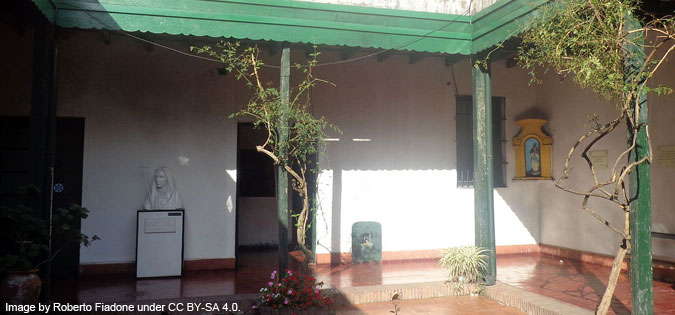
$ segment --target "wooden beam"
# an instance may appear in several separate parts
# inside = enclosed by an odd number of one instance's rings
[[[288,267],[288,233],[289,229],[288,224],[289,195],[291,192],[288,188],[288,174],[282,165],[277,165],[277,211],[279,226],[279,271],[281,275]],[[281,98],[282,114],[280,118],[280,127],[278,131],[279,143],[279,158],[284,157],[287,153],[287,144],[289,132],[288,123],[288,118],[285,114],[289,107],[290,89],[290,48],[283,47],[281,57],[280,94]]]
[[[632,314],[654,314],[653,285],[651,224],[652,220],[651,208],[650,163],[642,162],[629,174],[630,218],[630,262],[629,266],[630,270],[632,308]],[[650,155],[648,139],[646,130],[648,122],[648,106],[645,92],[638,94],[639,114],[635,119],[637,126],[628,126],[628,140],[629,146],[633,141],[633,128],[638,128],[636,139],[636,147],[629,153],[629,163],[636,162]],[[633,44],[625,46],[626,58],[625,77],[627,81],[632,81],[646,60],[643,46],[644,38],[640,32],[627,35]],[[640,22],[633,16],[629,14],[625,20],[626,30],[641,28]],[[635,102],[630,102],[633,108],[630,112],[635,112]]]
[[[475,246],[488,250],[488,266],[485,281],[487,285],[494,285],[496,278],[496,256],[494,214],[493,185],[492,130],[491,80],[489,67],[474,65],[472,73],[473,83],[473,111],[474,171],[474,189],[475,239]]]
[[[311,261],[315,264],[317,264],[316,258],[317,232],[317,210],[319,203],[318,186],[317,182],[318,178],[317,172],[309,172],[308,181],[308,193],[310,197],[310,224],[309,228],[311,236],[310,238],[311,242],[309,247],[312,253],[312,259]],[[312,167],[318,167],[319,154],[315,153],[311,159]]]
[[[31,183],[40,189],[39,197],[30,199],[30,206],[37,211],[38,216],[51,222],[52,212],[52,191],[55,161],[56,139],[57,93],[57,79],[58,49],[55,26],[48,23],[36,23],[34,31],[33,60],[33,73],[30,121],[30,145],[29,152],[31,159]],[[45,283],[43,294],[45,298],[49,299],[51,291],[52,260],[49,259],[41,272],[41,277]],[[37,258],[42,259],[52,256],[52,248],[48,248],[48,252]],[[47,238],[52,239],[50,230]]]

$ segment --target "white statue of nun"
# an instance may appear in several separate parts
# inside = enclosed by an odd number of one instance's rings
[[[182,200],[177,192],[171,171],[168,167],[163,166],[155,170],[153,183],[149,193],[144,203],[144,209],[149,210],[167,210],[182,209],[184,208]]]

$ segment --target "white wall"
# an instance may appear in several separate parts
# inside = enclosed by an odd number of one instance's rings
[[[111,45],[105,45],[94,33],[72,32],[70,38],[62,43],[60,115],[86,117],[83,204],[91,210],[90,218],[83,223],[84,233],[101,235],[102,240],[90,248],[82,248],[81,263],[125,262],[134,260],[135,211],[143,200],[145,191],[140,163],[153,167],[166,165],[172,168],[186,206],[186,259],[234,257],[235,214],[236,122],[225,117],[245,103],[247,94],[231,75],[223,77],[214,74],[214,64],[159,49],[147,52],[143,45],[131,39],[114,36]],[[316,114],[325,116],[344,130],[339,142],[330,142],[322,166],[322,215],[318,223],[320,252],[351,252],[351,226],[355,221],[374,220],[383,224],[384,250],[433,249],[473,243],[473,190],[456,188],[454,101],[455,88],[451,73],[441,58],[427,58],[412,66],[404,56],[395,56],[380,63],[373,58],[343,65],[317,68],[317,75],[336,84],[317,88],[313,94]],[[496,196],[497,245],[535,244],[539,237],[538,200],[532,192],[536,184],[509,181],[507,189],[497,189]],[[528,81],[523,71],[506,68],[500,62],[495,68],[495,95],[507,97],[507,140],[517,133],[511,117],[534,105],[534,91],[520,87]],[[460,94],[470,94],[470,66],[466,61],[455,66]],[[270,240],[273,233],[266,231],[250,242]],[[339,60],[336,52],[321,55],[323,61]],[[334,170],[340,170],[338,181],[333,183],[326,177]],[[507,162],[513,159],[512,147],[507,143]],[[295,61],[303,62],[303,53],[296,52]],[[274,80],[278,73],[273,69],[267,75]],[[371,139],[367,142],[353,142],[354,138]],[[339,194],[339,203],[330,199]],[[277,56],[268,63],[276,63]]]
[[[59,115],[85,117],[83,192],[83,205],[91,211],[88,219],[83,222],[83,233],[96,234],[102,238],[92,246],[81,250],[81,263],[106,263],[135,261],[135,245],[136,212],[142,204],[146,191],[141,165],[149,166],[151,174],[154,168],[164,165],[171,168],[186,209],[185,242],[185,259],[234,257],[235,215],[236,123],[226,117],[242,99],[225,89],[234,79],[212,74],[213,64],[162,50],[147,51],[140,42],[121,36],[113,36],[110,44],[106,45],[95,32],[68,32],[67,39],[60,42]]]
[[[542,85],[537,87],[537,102],[550,117],[549,127],[553,136],[552,161],[553,178],[557,179],[562,176],[563,166],[570,148],[589,129],[588,114],[595,113],[605,122],[614,117],[616,111],[613,105],[609,104],[590,91],[580,91],[571,81],[571,77],[561,83],[557,75],[546,75]],[[581,206],[582,198],[560,190],[551,184],[541,187],[541,218],[542,243],[606,254],[616,254],[619,238],[606,227],[583,210]],[[569,180],[565,183],[568,187],[581,190],[593,187],[593,182],[583,159],[577,157],[570,163],[574,166]],[[614,161],[625,146],[625,133],[619,131],[608,136],[607,140],[597,145],[598,150],[608,150],[609,161]],[[590,205],[600,214],[607,217],[614,225],[623,226],[623,214],[609,203],[594,202]],[[599,170],[599,175],[607,176],[608,170]]]
[[[157,48],[149,51],[141,42],[114,34],[110,44],[105,44],[95,32],[67,31],[64,40],[60,41],[59,115],[85,117],[83,205],[92,211],[83,225],[84,233],[100,235],[102,240],[81,251],[81,263],[132,262],[135,256],[135,213],[146,195],[141,164],[154,168],[165,164],[172,169],[186,207],[186,259],[234,257],[236,176],[236,122],[226,117],[245,103],[248,95],[232,75],[220,76],[215,73],[216,64]],[[431,249],[474,243],[473,189],[456,189],[455,88],[463,95],[471,94],[471,74],[468,60],[454,66],[456,81],[441,57],[429,57],[411,66],[407,57],[398,55],[379,63],[373,58],[340,65],[316,68],[317,76],[335,83],[337,87],[319,86],[313,94],[314,111],[341,127],[345,134],[333,136],[340,142],[329,142],[321,166],[321,212],[319,219],[319,252],[351,252],[351,225],[356,221],[373,220],[382,223],[384,251]],[[546,183],[513,181],[513,151],[510,141],[506,144],[507,188],[498,188],[494,194],[497,245],[536,244],[540,239],[538,190]],[[528,75],[517,68],[506,69],[502,60],[493,65],[493,95],[506,97],[507,118],[505,139],[509,140],[519,132],[512,119],[536,104],[534,89],[527,87]],[[339,53],[327,52],[320,56],[320,61],[339,61]],[[304,53],[295,50],[294,61],[302,62]],[[180,48],[187,45],[178,41],[162,42]],[[277,70],[268,70],[268,78],[277,79]],[[277,64],[279,53],[267,62]]]
[[[583,91],[576,87],[569,77],[563,82],[555,75],[545,75],[543,85],[537,87],[537,103],[551,116],[550,126],[553,136],[553,177],[561,177],[563,164],[571,146],[588,130],[587,115],[593,113],[598,114],[604,124],[614,118],[618,113],[614,106],[590,91]],[[611,255],[615,255],[618,248],[619,237],[583,210],[581,206],[582,198],[562,191],[550,185],[541,187],[541,242],[576,249]],[[672,193],[672,188],[675,184],[675,169],[661,166],[656,161],[651,165],[652,212],[653,216],[652,230],[667,233],[675,233],[675,213],[672,206],[675,202],[675,197]],[[649,95],[648,101],[650,114],[649,129],[654,150],[660,145],[675,145],[675,131],[672,127],[672,122],[675,118],[675,111],[671,105],[675,99],[674,95],[664,96]],[[601,142],[596,145],[596,150],[607,150],[610,167],[619,155],[626,147],[626,133],[625,124],[620,124],[618,129]],[[584,161],[577,157],[571,162],[574,167],[568,182],[571,188],[580,189],[592,187],[592,179]],[[622,211],[608,202],[596,201],[591,203],[592,208],[616,226],[622,229],[624,225]],[[653,254],[659,256],[675,257],[675,247],[673,241],[653,238]],[[668,62],[650,84],[672,84],[667,82],[673,78],[668,75],[675,70],[675,63]],[[598,176],[607,176],[610,170],[599,170]]]
[[[104,240],[82,251],[82,263],[133,261],[134,253],[134,212],[145,196],[140,163],[153,167],[167,165],[173,169],[187,208],[186,259],[234,257],[236,122],[225,117],[246,102],[246,94],[232,76],[216,76],[213,64],[159,49],[148,51],[135,40],[114,36],[111,45],[105,45],[94,33],[74,32],[62,45],[60,115],[86,117],[83,202],[93,212],[83,225],[86,234],[99,234]],[[374,220],[382,223],[384,251],[430,249],[473,243],[473,190],[456,188],[455,105],[455,83],[442,58],[429,57],[411,66],[405,56],[395,56],[381,62],[370,59],[315,69],[318,76],[335,83],[337,87],[319,86],[313,93],[314,111],[342,128],[344,135],[330,135],[340,141],[327,143],[320,180],[319,252],[351,252],[351,225],[358,221]],[[580,209],[581,200],[554,188],[552,181],[514,181],[514,154],[510,139],[519,132],[513,120],[534,109],[547,114],[550,121],[544,128],[553,134],[553,176],[559,178],[566,151],[584,129],[587,113],[595,112],[608,119],[615,109],[596,97],[550,75],[541,86],[528,86],[529,75],[518,68],[505,68],[503,60],[493,64],[493,95],[506,97],[507,118],[506,133],[507,188],[495,189],[496,244],[502,245],[543,243],[613,255],[618,238]],[[654,165],[653,173],[654,230],[673,233],[672,187],[674,170]],[[654,146],[672,144],[673,131],[668,124],[674,117],[669,98],[650,98]],[[454,66],[459,94],[471,94],[470,64],[465,61]],[[604,144],[612,159],[625,145],[624,134],[619,131]],[[674,257],[671,241],[655,240],[654,253]],[[620,224],[621,213],[599,204],[599,211]],[[339,61],[339,54],[325,51],[319,61]],[[294,62],[303,62],[302,52],[294,52]],[[274,81],[279,73],[272,69],[267,76]],[[570,182],[576,188],[582,181],[573,178]],[[278,54],[267,62],[276,65]],[[573,175],[584,176],[578,168]]]
[[[316,89],[314,101],[316,112],[338,125],[344,131],[344,135],[332,135],[340,141],[328,142],[322,165],[320,180],[319,252],[349,252],[351,248],[351,226],[358,221],[379,221],[383,226],[383,251],[433,249],[474,243],[473,189],[456,189],[455,102],[455,86],[451,72],[440,58],[429,58],[410,66],[406,57],[396,56],[382,62],[360,61],[336,67],[317,68],[317,74],[335,83],[337,87],[320,87]],[[495,196],[496,241],[498,245],[535,244],[539,237],[538,183],[512,181],[513,171],[508,165],[507,188],[496,189]],[[535,104],[534,90],[527,87],[527,73],[515,68],[505,69],[503,61],[494,65],[494,95],[506,97],[507,121],[506,138],[510,139],[518,132],[512,118]],[[459,94],[471,94],[471,75],[469,63],[465,61],[455,66]],[[513,152],[510,142],[506,146],[506,160],[513,163]],[[370,139],[366,143],[355,139]]]
[[[656,158],[651,165],[652,219],[652,231],[666,233],[675,234],[675,194],[672,193],[675,186],[675,168],[662,166]],[[652,145],[655,154],[659,146],[675,145],[675,129],[673,125],[675,118],[675,94],[663,96],[650,95],[648,99],[649,109],[649,128]],[[675,64],[671,57],[670,62],[665,63],[663,67],[649,83],[653,85],[663,84],[675,88],[672,75],[675,71]],[[657,256],[663,256],[675,258],[675,241],[656,238],[653,238],[653,254]]]

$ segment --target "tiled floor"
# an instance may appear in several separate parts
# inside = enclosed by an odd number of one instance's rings
[[[495,314],[512,315],[525,314],[517,310],[500,304],[487,298],[481,297],[458,296],[456,297],[450,297],[419,300],[405,300],[397,302],[399,309],[399,314],[434,315],[468,314],[479,315],[490,315]],[[338,315],[377,314],[392,314],[395,308],[392,302],[383,302],[379,303],[375,303],[356,305],[336,309]]]
[[[609,278],[610,268],[602,267],[597,265],[585,264],[572,260],[562,260],[558,258],[547,256],[533,255],[529,256],[514,256],[498,257],[498,280],[511,285],[539,294],[589,309],[594,309],[600,302]],[[675,314],[675,285],[654,280],[654,294],[655,314]],[[630,314],[631,305],[630,284],[627,274],[623,273],[620,276],[609,313],[620,314]]]
[[[73,302],[123,302],[201,296],[214,296],[247,293],[254,293],[268,281],[269,273],[276,267],[276,254],[271,253],[249,255],[244,259],[238,271],[190,272],[179,278],[147,279],[138,280],[129,276],[101,277],[83,277],[76,280],[57,282],[53,289],[54,299]],[[610,270],[604,267],[579,263],[574,261],[562,261],[558,258],[536,255],[498,256],[498,280],[517,287],[589,309],[594,309],[603,293]],[[325,281],[325,287],[345,287],[443,281],[446,275],[433,259],[425,261],[375,264],[343,265],[335,267],[320,265],[313,268],[314,275],[320,281]],[[655,314],[675,314],[675,288],[670,284],[654,281]],[[611,310],[618,314],[628,314],[630,309],[630,283],[626,275],[621,275]]]

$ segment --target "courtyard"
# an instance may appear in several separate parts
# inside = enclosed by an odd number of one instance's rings
[[[321,293],[334,299],[338,314],[380,313],[423,314],[489,313],[586,314],[598,309],[606,288],[615,286],[608,312],[616,314],[675,314],[675,193],[675,138],[672,84],[675,63],[665,57],[675,48],[675,4],[669,1],[637,3],[614,0],[570,0],[569,12],[538,21],[534,19],[556,6],[542,0],[246,0],[10,0],[0,9],[0,39],[13,48],[0,51],[0,70],[6,79],[0,87],[0,204],[3,214],[0,265],[0,278],[29,270],[42,301],[79,304],[162,306],[184,303],[221,303],[235,312],[249,311],[279,270],[298,267],[299,256],[313,257],[307,273],[324,283]],[[456,287],[463,274],[447,285],[448,272],[437,264],[445,249],[468,247],[483,251],[485,257],[474,280],[485,285],[472,296]],[[35,195],[22,194],[24,187],[36,187]]]
[[[324,282],[324,289],[338,289],[338,291],[357,292],[352,301],[345,300],[335,308],[339,314],[382,314],[394,310],[391,301],[381,301],[383,297],[375,298],[383,289],[400,294],[401,314],[493,314],[498,313],[519,314],[516,308],[537,299],[546,310],[561,312],[560,305],[570,307],[574,306],[592,313],[600,302],[610,272],[610,268],[573,259],[537,253],[529,254],[510,254],[498,256],[498,283],[518,289],[514,292],[506,290],[508,298],[497,302],[484,297],[450,297],[441,295],[431,298],[421,299],[423,292],[410,289],[426,285],[436,291],[440,287],[450,288],[451,284],[446,284],[447,274],[438,264],[436,260],[406,260],[378,263],[333,266],[321,265],[312,267],[311,272],[318,280]],[[137,279],[131,276],[92,276],[55,282],[54,300],[66,303],[136,303],[141,304],[201,301],[239,303],[240,307],[249,306],[257,297],[257,293],[269,279],[269,274],[277,265],[275,251],[260,253],[251,253],[241,258],[248,263],[235,271],[200,271],[190,272],[179,278],[149,279]],[[675,286],[671,283],[654,280],[654,292],[655,314],[675,314]],[[622,274],[610,310],[611,314],[631,314],[630,282],[626,274]],[[512,305],[505,306],[505,301],[520,301]],[[367,303],[352,304],[359,299]],[[406,296],[404,292],[412,292],[413,296]],[[563,304],[551,304],[552,299]]]

